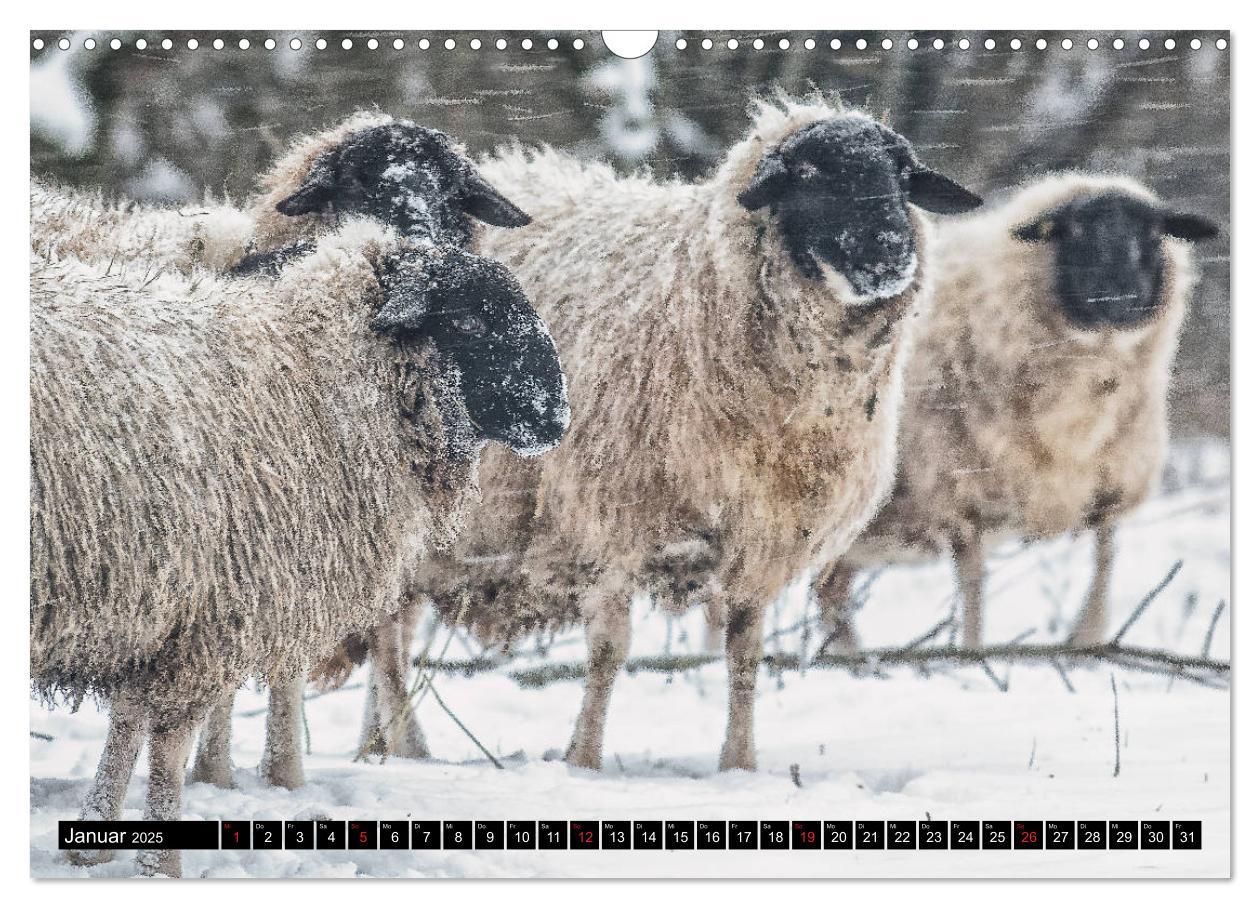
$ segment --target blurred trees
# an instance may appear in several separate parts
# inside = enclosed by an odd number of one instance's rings
[[[188,201],[209,192],[244,197],[258,173],[292,136],[334,121],[357,109],[374,106],[456,134],[477,154],[509,141],[545,142],[610,161],[623,170],[646,167],[661,176],[700,177],[744,130],[749,97],[822,91],[881,115],[912,140],[925,160],[982,193],[999,194],[1031,176],[1060,168],[1116,169],[1146,182],[1173,204],[1209,214],[1222,222],[1222,237],[1199,248],[1203,282],[1183,338],[1172,399],[1175,427],[1180,434],[1229,434],[1230,51],[1187,46],[1191,35],[1175,32],[1176,50],[1163,49],[1164,33],[1143,52],[1134,33],[1098,34],[1103,46],[1090,51],[1079,33],[1022,33],[1019,51],[1000,33],[920,33],[913,51],[900,33],[889,51],[880,47],[884,34],[816,32],[814,49],[804,48],[805,33],[662,34],[653,53],[632,62],[612,57],[596,33],[504,33],[509,49],[497,50],[494,33],[434,33],[423,50],[416,34],[334,32],[284,34],[276,51],[261,48],[268,33],[180,33],[96,35],[97,49],[82,50],[83,34],[70,35],[72,51],[56,49],[57,34],[41,33],[46,49],[32,52],[32,173],[79,185],[93,185],[138,198]],[[972,41],[967,52],[954,47],[961,36]],[[105,45],[112,36],[124,40],[119,51]],[[292,36],[304,42],[302,51],[287,48]],[[221,51],[209,45],[213,35],[225,39]],[[1045,51],[1032,46],[1038,36],[1049,42]],[[405,49],[393,50],[394,37],[404,37]],[[315,50],[316,37],[327,39],[327,49]],[[187,50],[189,36],[202,46]]]

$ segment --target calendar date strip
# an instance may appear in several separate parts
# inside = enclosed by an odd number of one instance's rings
[[[590,850],[618,851],[791,850],[883,851],[914,850],[992,851],[997,850],[1202,850],[1202,822],[1198,820],[945,821],[941,820],[656,820],[321,820],[129,821],[59,821],[58,842],[60,849],[135,848],[179,850]]]

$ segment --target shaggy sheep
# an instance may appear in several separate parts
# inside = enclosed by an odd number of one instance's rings
[[[634,589],[649,588],[673,610],[702,602],[725,623],[730,697],[721,768],[755,768],[752,716],[764,605],[800,570],[841,553],[872,514],[891,480],[901,369],[913,320],[928,295],[931,226],[918,208],[947,213],[971,210],[980,200],[920,163],[906,140],[864,114],[819,102],[760,106],[751,133],[731,150],[710,180],[692,186],[628,177],[552,150],[510,150],[482,163],[483,174],[529,208],[537,220],[523,231],[487,233],[481,250],[507,263],[545,307],[572,377],[574,422],[568,441],[549,456],[529,462],[488,455],[481,504],[452,548],[419,566],[410,597],[431,596],[446,621],[470,626],[483,638],[505,643],[525,631],[585,621],[589,652],[585,696],[566,759],[573,765],[599,768],[610,689],[629,647],[629,603]]]
[[[99,192],[54,186],[33,179],[30,192],[32,253],[50,261],[68,257],[87,262],[117,263],[120,267],[133,265],[188,274],[200,268],[223,272],[238,262],[248,253],[254,232],[254,218],[229,204],[212,202],[178,209],[109,199]]]
[[[298,139],[259,181],[259,190],[243,211],[222,203],[178,210],[105,200],[100,194],[34,184],[31,191],[33,251],[49,259],[71,256],[149,275],[166,269],[189,275],[199,267],[241,275],[275,273],[290,259],[310,251],[314,240],[346,216],[367,216],[393,228],[412,241],[458,248],[467,247],[475,234],[473,218],[505,228],[526,225],[530,218],[490,186],[478,173],[460,145],[443,133],[374,112],[356,114],[330,129]],[[230,739],[233,690],[214,708],[201,736],[190,780],[231,786]],[[289,723],[269,722],[262,772],[272,783],[292,788],[302,783],[301,757]],[[288,679],[272,687],[273,713],[300,710],[300,681]]]
[[[1094,578],[1071,639],[1080,644],[1098,643],[1105,632],[1107,590],[1113,555],[1112,526],[1147,496],[1163,465],[1167,442],[1166,400],[1171,362],[1195,277],[1188,243],[1214,236],[1217,230],[1206,218],[1174,211],[1135,181],[1115,176],[1066,173],[1038,179],[989,212],[942,226],[938,242],[935,304],[923,327],[906,374],[907,395],[901,433],[901,460],[892,497],[851,549],[822,572],[816,590],[828,637],[844,647],[856,647],[849,590],[856,570],[896,561],[952,555],[962,599],[962,643],[969,648],[981,645],[985,548],[1004,538],[1040,539],[1092,529],[1095,537]]]
[[[34,256],[31,279],[31,664],[34,689],[46,698],[98,696],[111,702],[111,732],[83,812],[86,819],[116,819],[143,737],[151,746],[147,819],[179,818],[185,762],[193,730],[210,705],[252,673],[268,680],[299,677],[312,656],[397,609],[404,569],[457,530],[481,446],[491,439],[529,453],[557,442],[569,419],[564,380],[549,333],[504,267],[464,252],[398,241],[392,230],[356,219],[286,266],[275,281],[161,274],[145,279],[110,273],[106,265]],[[142,872],[179,874],[177,853],[145,851],[138,858]]]
[[[259,181],[259,188],[242,209],[216,201],[178,209],[107,199],[100,193],[31,183],[31,252],[46,258],[76,257],[84,261],[103,261],[190,273],[195,269],[273,272],[288,257],[309,250],[311,242],[347,216],[368,216],[417,242],[433,242],[466,248],[475,234],[473,218],[496,226],[513,227],[529,224],[529,217],[490,186],[478,173],[461,146],[444,133],[375,112],[360,112],[332,127],[296,140]]]

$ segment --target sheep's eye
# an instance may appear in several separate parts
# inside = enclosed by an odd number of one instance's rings
[[[465,315],[454,320],[453,325],[455,329],[464,334],[476,336],[484,333],[486,329],[486,324],[482,319],[474,315]]]

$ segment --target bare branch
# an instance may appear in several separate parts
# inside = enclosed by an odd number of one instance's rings
[[[1050,661],[1062,680],[1069,693],[1075,694],[1076,691],[1060,661],[1056,658],[1052,658]]]
[[[1079,648],[1066,643],[1017,643],[963,650],[949,646],[909,649],[904,646],[864,650],[857,653],[815,656],[810,663],[811,667],[847,670],[854,675],[881,675],[883,669],[900,666],[935,670],[950,666],[976,666],[997,663],[1049,664],[1065,676],[1065,667],[1097,663],[1145,673],[1177,677],[1214,688],[1230,682],[1231,670],[1230,662],[1154,649],[1106,644]],[[629,659],[625,667],[628,673],[644,672],[673,673],[695,669],[724,661],[724,655],[680,654],[669,656],[659,655]],[[551,663],[506,673],[523,687],[541,687],[559,681],[584,679],[585,663]],[[431,673],[474,674],[490,669],[480,662],[432,660],[422,663]],[[801,660],[796,654],[767,654],[762,663],[778,671],[797,671]]]
[[[502,770],[504,768],[500,761],[496,758],[464,724],[442,699],[430,679],[427,689],[438,705],[473,742],[498,770]]]
[[[1167,587],[1179,572],[1183,565],[1183,560],[1178,559],[1164,578],[1156,587],[1146,594],[1129,617],[1111,640],[1112,646],[1118,646],[1121,640],[1155,598]]]
[[[1218,604],[1214,612],[1207,632],[1205,638],[1202,650],[1202,657],[1207,658],[1210,653],[1210,649],[1218,621],[1226,607],[1226,603],[1223,598]]]
[[[1110,677],[1110,681],[1113,694],[1114,720],[1115,760],[1114,764],[1113,777],[1118,777],[1120,770],[1120,731],[1118,701],[1118,694],[1115,681],[1114,672]]]

